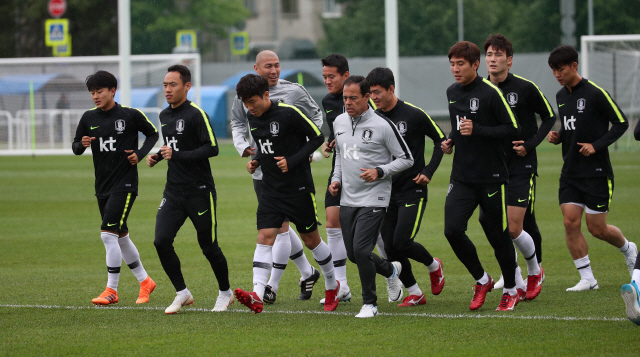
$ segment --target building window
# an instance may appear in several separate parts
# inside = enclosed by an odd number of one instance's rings
[[[325,18],[338,18],[342,16],[340,4],[336,4],[336,0],[323,0],[323,9],[322,16]]]
[[[298,0],[281,0],[281,13],[284,15],[292,17],[297,17],[299,14],[299,9]]]
[[[249,10],[250,13],[252,18],[254,18],[258,16],[258,10],[257,3],[256,5],[257,0],[244,0],[244,5],[247,10]]]

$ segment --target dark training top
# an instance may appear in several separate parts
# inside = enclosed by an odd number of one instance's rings
[[[130,154],[123,151],[128,150],[134,150],[140,162],[153,147],[159,137],[157,130],[144,114],[140,110],[122,106],[116,103],[114,107],[106,111],[96,108],[86,111],[81,118],[77,128],[72,147],[74,154],[79,155],[83,154],[86,149],[82,144],[82,136],[96,137],[91,142],[95,175],[95,196],[107,196],[115,193],[138,192],[138,178],[137,165],[132,165],[127,158]],[[142,132],[146,137],[142,147],[138,149],[138,132]]]
[[[544,139],[555,123],[556,119],[554,112],[548,101],[536,84],[522,77],[509,73],[506,79],[498,84],[507,102],[516,116],[521,129],[521,133],[517,139],[506,141],[505,148],[509,175],[528,174],[537,173],[537,159],[536,148]],[[516,140],[522,140],[527,153],[524,157],[518,156],[514,150],[512,142]],[[540,115],[542,122],[539,128],[537,122],[536,113]]]
[[[259,117],[254,117],[249,111],[247,115],[251,134],[257,145],[255,158],[259,163],[263,173],[262,186],[262,195],[268,196],[287,197],[301,195],[307,193],[315,193],[314,183],[312,178],[309,157],[314,151],[322,145],[324,137],[316,125],[294,106],[272,101],[270,107]],[[280,156],[285,157],[289,172],[283,173],[274,158]]]
[[[560,137],[564,162],[561,174],[566,177],[596,177],[607,176],[613,179],[613,172],[607,148],[625,133],[630,124],[624,114],[606,91],[584,77],[570,92],[565,85],[556,95],[561,124]],[[595,151],[593,155],[587,157],[578,152],[582,148],[578,143],[591,143]],[[612,123],[611,130],[608,123]]]
[[[517,138],[520,133],[519,125],[516,118],[499,88],[487,80],[477,76],[472,82],[465,86],[455,83],[447,89],[450,117],[452,128],[450,136],[456,148],[452,164],[451,180],[469,183],[504,183],[508,181],[508,174],[506,160],[506,154],[503,147],[504,140]],[[460,132],[461,118],[470,119],[473,123],[472,135],[463,137]]]
[[[169,147],[173,150],[171,159],[168,161],[167,182],[164,190],[177,195],[197,195],[214,191],[215,187],[210,165],[209,158],[218,155],[219,151],[216,138],[210,124],[209,118],[205,112],[194,103],[188,100],[176,108],[169,106],[162,111],[159,115],[163,137],[165,141],[164,145]],[[162,154],[158,152],[158,161],[163,159]]]
[[[399,100],[393,108],[387,112],[377,109],[377,113],[391,120],[396,126],[409,148],[414,159],[414,163],[412,167],[397,174],[393,175],[392,190],[392,196],[399,196],[414,195],[422,197],[426,196],[427,192],[426,186],[416,184],[413,180],[418,174],[422,174],[431,179],[434,173],[437,169],[442,159],[443,155],[440,143],[445,140],[445,136],[440,128],[425,111],[409,103]],[[434,147],[430,162],[425,167],[425,159],[424,155],[425,147],[425,135],[433,140]]]

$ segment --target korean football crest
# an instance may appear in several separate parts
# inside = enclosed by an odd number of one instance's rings
[[[270,132],[273,135],[277,135],[279,132],[279,123],[274,121],[269,124]]]
[[[476,112],[479,108],[479,99],[477,98],[472,98],[470,101],[470,108],[472,112]]]
[[[583,111],[585,109],[586,105],[586,99],[583,98],[579,98],[577,102],[577,108],[579,111]]]
[[[362,136],[362,140],[366,143],[368,143],[370,140],[371,142],[373,131],[370,129],[365,129],[363,132]]]
[[[118,133],[118,134],[122,134],[124,132],[125,128],[125,121],[122,119],[117,119],[115,122],[115,128]]]
[[[185,127],[185,123],[183,119],[179,119],[176,124],[176,131],[180,134],[184,131]]]
[[[407,128],[407,123],[403,121],[401,121],[396,124],[397,126],[397,128],[400,134],[404,136],[408,129]]]
[[[514,106],[517,104],[518,100],[518,94],[514,92],[510,92],[512,93],[507,94],[507,98],[506,98],[509,104],[509,105]]]

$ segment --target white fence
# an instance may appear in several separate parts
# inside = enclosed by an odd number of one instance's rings
[[[13,114],[7,111],[0,111],[0,155],[59,154],[72,154],[71,145],[79,122],[85,110],[73,109],[40,109],[36,110],[21,110]],[[157,128],[162,137],[158,116],[162,108],[139,108]],[[142,133],[139,138],[140,144],[145,140]]]

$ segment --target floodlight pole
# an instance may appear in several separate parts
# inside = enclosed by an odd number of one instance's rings
[[[385,0],[385,42],[386,66],[394,73],[395,83],[395,94],[399,97],[399,81],[400,77],[399,66],[399,50],[398,19],[397,0]]]
[[[464,41],[464,25],[463,4],[463,0],[458,0],[457,3],[458,28],[458,42],[460,42]]]
[[[120,93],[120,97],[121,105],[127,106],[131,106],[131,63],[130,59],[131,53],[131,36],[130,13],[130,0],[118,0],[118,38],[119,60],[119,76],[120,80],[118,85]]]

